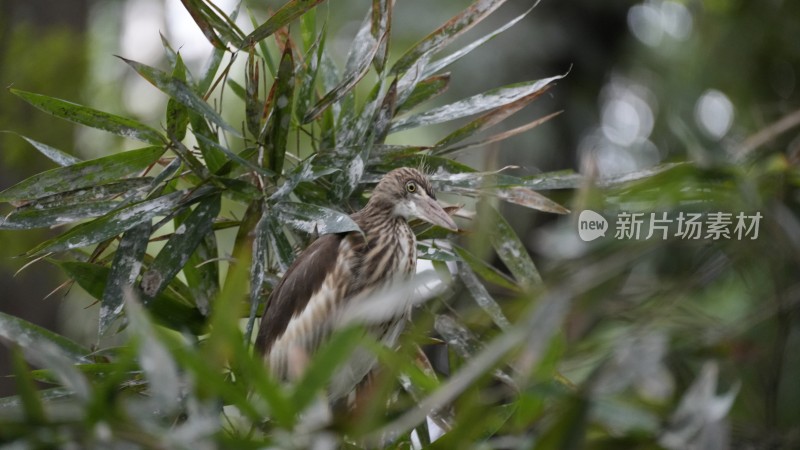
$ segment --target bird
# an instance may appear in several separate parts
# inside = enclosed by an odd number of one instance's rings
[[[401,284],[410,280],[416,269],[416,237],[408,222],[415,218],[452,231],[458,231],[457,225],[437,201],[430,182],[422,172],[414,168],[402,167],[390,171],[381,178],[364,207],[350,216],[362,230],[322,235],[297,256],[270,294],[261,320],[255,344],[272,374],[279,379],[287,380],[298,375],[293,367],[293,358],[312,356],[333,332],[348,324],[347,315],[360,303],[381,296],[387,296]],[[328,399],[334,402],[350,394],[376,365],[376,358],[363,349],[358,349],[328,383]],[[394,347],[410,313],[410,306],[399,305],[384,313],[380,321],[364,327],[374,338],[388,347]]]

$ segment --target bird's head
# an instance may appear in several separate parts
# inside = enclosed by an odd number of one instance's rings
[[[458,227],[452,219],[437,202],[430,183],[420,171],[410,168],[399,168],[391,171],[382,178],[373,192],[370,202],[374,205],[382,205],[386,208],[391,210],[391,214],[408,220],[415,217],[427,222],[450,230],[457,231]]]

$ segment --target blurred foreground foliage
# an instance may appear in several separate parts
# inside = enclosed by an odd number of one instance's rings
[[[797,340],[798,173],[795,161],[773,154],[705,168],[681,161],[610,179],[563,172],[517,177],[512,170],[480,172],[455,160],[454,156],[532,129],[552,115],[504,132],[486,131],[534,101],[562,76],[499,87],[441,107],[425,106],[451,82],[445,68],[508,27],[443,56],[445,46],[501,6],[502,1],[479,0],[389,63],[392,1],[374,0],[340,68],[327,51],[328,28],[313,9],[319,2],[290,1],[266,20],[253,17],[254,29],[244,33],[235,17],[202,0],[184,0],[184,4],[215,49],[203,73],[189,73],[179,54],[164,42],[171,67],[165,71],[129,59],[123,61],[169,97],[163,126],[156,127],[44,95],[11,88],[19,98],[52,115],[142,142],[145,147],[84,161],[30,137],[20,137],[58,166],[0,192],[0,200],[9,206],[0,227],[20,230],[67,225],[63,233],[32,248],[27,255],[56,265],[99,302],[99,336],[124,329],[126,343],[117,347],[87,348],[12,316],[0,315],[0,336],[12,349],[18,395],[0,400],[0,440],[20,447],[139,448],[321,448],[329,446],[407,448],[410,444],[440,448],[728,448],[730,442],[798,446],[797,389],[789,389],[800,363],[787,349]],[[304,376],[289,385],[273,380],[249,346],[255,320],[279,274],[316,234],[355,230],[347,215],[365,203],[367,188],[394,166],[425,166],[437,191],[468,204],[456,212],[469,231],[453,237],[438,229],[420,230],[420,255],[451,281],[450,288],[421,308],[397,353],[364,341],[358,327],[340,332],[311,360]],[[758,239],[680,239],[670,227],[667,238],[616,239],[611,235],[588,244],[577,239],[575,216],[554,221],[545,242],[561,256],[541,273],[497,207],[499,200],[558,215],[568,211],[550,198],[571,202],[572,210],[592,209],[611,219],[623,213],[761,214]],[[358,344],[376,352],[384,366],[367,401],[352,415],[333,417],[322,395],[326,380]],[[425,145],[386,144],[390,133],[475,116],[438,142]],[[237,232],[230,246],[217,237],[227,228]],[[234,59],[245,60],[243,77],[233,73]],[[431,328],[441,340],[431,343]]]

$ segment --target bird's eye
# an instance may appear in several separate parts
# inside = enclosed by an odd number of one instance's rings
[[[409,182],[406,184],[406,188],[407,192],[412,193],[416,192],[416,184],[413,182]]]

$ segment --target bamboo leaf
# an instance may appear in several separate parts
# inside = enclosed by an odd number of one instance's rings
[[[403,74],[422,57],[434,53],[471,28],[503,4],[506,0],[477,0],[467,8],[427,36],[401,56],[392,68],[390,73],[397,74]]]
[[[16,135],[25,140],[43,155],[60,166],[67,166],[81,162],[82,160],[61,150],[55,148],[14,132],[8,131],[3,131],[3,132]]]
[[[145,302],[158,296],[181,270],[202,240],[207,234],[212,232],[212,224],[220,209],[220,197],[216,195],[200,201],[182,224],[178,227],[143,275],[141,284]]]
[[[489,293],[483,284],[479,280],[468,264],[464,262],[457,263],[459,277],[464,283],[471,296],[475,299],[476,303],[480,306],[500,329],[505,330],[510,327],[510,323],[504,314],[500,306]]]
[[[489,145],[509,138],[527,131],[540,125],[561,114],[560,110],[559,112],[553,113],[524,125],[494,135],[487,138],[472,142],[466,143],[451,147],[437,150],[435,154],[442,155],[449,155],[472,148]]]
[[[77,226],[57,237],[44,242],[28,252],[32,255],[47,252],[55,252],[78,248],[104,241],[138,225],[151,220],[156,216],[169,214],[173,212],[175,207],[181,204],[188,193],[187,191],[178,191],[157,198],[139,202],[86,223]]]
[[[169,292],[165,292],[145,305],[155,319],[166,326],[179,331],[188,330],[197,334],[203,332],[205,320],[202,314],[195,308],[175,297]],[[95,264],[73,261],[60,261],[55,263],[82,287],[87,293],[96,299],[101,300],[110,272],[109,268]]]
[[[37,209],[26,209],[19,212],[15,211],[4,218],[0,217],[0,230],[23,230],[57,226],[102,216],[112,211],[122,204],[118,201],[102,201],[82,204],[60,205],[41,210]]]
[[[489,111],[453,132],[435,144],[433,153],[436,154],[436,148],[445,148],[453,144],[464,140],[477,133],[503,121],[529,104],[549,89],[549,85],[544,88],[522,97],[517,100]]]
[[[270,171],[271,170],[277,174],[282,173],[284,157],[286,151],[293,109],[295,84],[294,63],[291,47],[287,46],[281,59],[278,70],[278,76],[274,84],[273,109],[268,129],[267,152]]]
[[[519,290],[518,286],[514,282],[514,281],[494,267],[482,259],[476,256],[460,246],[455,246],[454,251],[462,261],[469,265],[472,270],[481,278],[487,282],[503,288],[508,289],[513,292]]]
[[[135,61],[120,57],[125,62],[144,78],[160,90],[191,110],[203,116],[215,124],[237,137],[241,137],[240,133],[224,121],[219,114],[184,82],[169,75],[164,72],[144,64]]]
[[[539,1],[537,0],[530,8],[520,15],[505,24],[491,33],[473,42],[461,49],[447,56],[428,64],[423,72],[423,77],[428,77],[436,73],[460,59],[482,45],[513,26],[525,17],[538,5]]]
[[[115,181],[124,176],[141,171],[157,160],[165,151],[163,147],[154,146],[120,153],[45,171],[24,180],[0,193],[0,201],[7,202],[35,199],[65,191],[72,191],[101,184],[108,181]]]
[[[170,98],[167,103],[166,114],[167,131],[168,135],[179,141],[183,140],[186,134],[186,129],[189,122],[189,112],[187,107],[173,98]],[[180,54],[176,54],[176,58],[174,68],[172,74],[173,78],[186,82],[187,78],[187,74],[186,67]]]
[[[201,8],[202,2],[191,0],[180,0],[210,43],[216,48],[221,49],[226,49],[225,45],[215,31],[213,27],[205,16],[204,12]]]
[[[87,363],[91,361],[85,355],[89,355],[91,351],[64,337],[19,318],[0,312],[0,338],[18,345],[27,353],[32,352],[45,345],[50,345],[56,348],[75,363]]]
[[[325,234],[346,232],[353,231],[361,231],[357,224],[347,215],[338,211],[306,203],[286,202],[275,204],[274,210],[279,214],[281,221],[287,225],[307,233]]]
[[[98,336],[102,336],[107,332],[111,325],[122,313],[126,288],[135,291],[135,283],[141,271],[142,264],[152,230],[152,223],[148,221],[131,228],[124,233],[115,253],[108,278],[104,287],[100,306]]]
[[[64,100],[11,88],[10,92],[16,95],[38,109],[64,119],[80,124],[110,132],[117,135],[137,140],[154,145],[163,144],[164,138],[158,131],[134,120],[118,116]]]
[[[239,48],[248,48],[268,37],[277,31],[305,13],[307,11],[319,4],[325,0],[291,0],[282,7],[265,22],[244,38]]]
[[[434,98],[447,90],[450,80],[450,74],[443,74],[429,77],[418,82],[403,103],[397,109],[398,114],[409,111],[420,104],[426,101]]]
[[[349,93],[366,74],[380,46],[380,42],[371,34],[371,16],[368,15],[354,39],[348,54],[347,63],[341,81],[322,98],[303,118],[303,123],[308,123],[316,119],[326,109]]]
[[[42,403],[30,372],[30,368],[25,361],[19,346],[13,345],[11,348],[11,360],[15,383],[25,416],[26,421],[30,423],[39,424],[46,422],[46,416]]]
[[[538,80],[518,83],[491,90],[465,99],[396,121],[392,128],[393,132],[405,129],[434,124],[452,120],[475,114],[509,104],[545,88],[551,83],[564,77],[566,75],[560,75],[554,77]]]
[[[541,277],[527,250],[511,226],[499,212],[493,207],[479,207],[482,214],[487,214],[486,220],[494,225],[490,228],[489,240],[498,256],[515,278],[519,284],[525,288],[533,287],[542,283]]]

